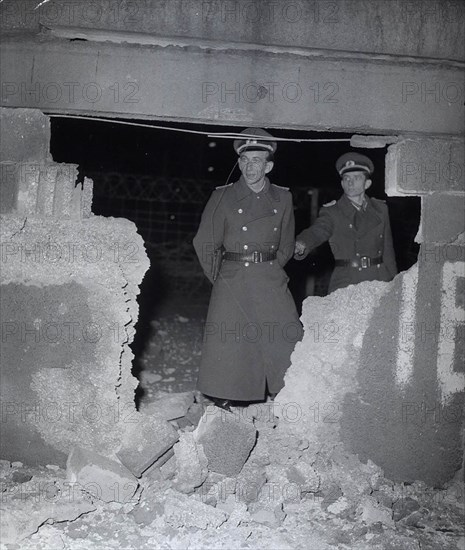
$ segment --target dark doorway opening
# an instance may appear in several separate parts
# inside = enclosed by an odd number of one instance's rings
[[[237,159],[230,140],[213,138],[205,134],[196,134],[122,124],[117,121],[103,122],[61,117],[52,117],[51,152],[55,161],[78,164],[81,178],[88,176],[94,180],[93,213],[98,215],[128,218],[135,223],[145,242],[151,266],[142,283],[139,299],[140,312],[135,341],[132,345],[135,355],[134,374],[138,376],[144,368],[144,358],[153,330],[153,323],[164,315],[176,315],[181,319],[204,319],[207,309],[211,287],[201,271],[192,244],[203,208],[214,188],[239,177],[238,167],[231,171]],[[355,150],[368,155],[376,166],[369,196],[386,200],[389,208],[394,243],[399,270],[407,269],[416,262],[419,247],[414,242],[420,219],[420,198],[388,198],[385,193],[384,168],[386,149],[355,149],[347,142],[279,142],[273,170],[269,178],[275,184],[289,187],[293,195],[297,233],[308,226],[321,205],[341,196],[340,179],[334,165],[337,158],[346,151]],[[286,267],[290,280],[290,288],[299,309],[307,294],[326,295],[334,260],[326,243],[302,262],[290,261]],[[243,128],[214,125],[157,122],[153,125],[210,133],[237,132]],[[271,133],[277,137],[327,139],[350,139],[351,134],[325,133],[271,129]],[[192,347],[200,347],[201,333],[188,335],[196,339]],[[183,390],[182,386],[173,385],[174,391]],[[134,121],[149,125],[146,121]]]

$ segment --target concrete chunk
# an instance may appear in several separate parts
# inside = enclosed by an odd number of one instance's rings
[[[206,411],[201,419],[197,428],[193,433],[196,441],[202,445],[208,461],[208,470],[219,473],[229,477],[233,477],[239,474],[256,442],[257,431],[253,424],[244,422],[238,416],[215,407]]]
[[[178,441],[179,435],[173,426],[158,417],[140,413],[138,415],[138,422],[127,424],[127,430],[125,434],[121,448],[116,454],[121,461],[136,477],[140,477],[145,470],[146,470]]]
[[[434,192],[461,192],[465,190],[463,173],[464,175],[465,152],[462,139],[447,139],[418,138],[414,139],[406,139],[389,147],[386,159],[386,176],[387,186],[386,191],[389,196],[404,195],[428,194]]]
[[[2,108],[0,110],[0,159],[22,162],[27,161],[43,161],[44,158],[51,159],[49,150],[50,136],[50,118],[38,109],[14,108]]]
[[[138,482],[127,468],[121,464],[106,457],[100,455],[92,451],[84,449],[80,447],[74,447],[68,457],[67,464],[67,479],[72,483],[78,482],[86,491],[97,498],[106,502],[127,502],[132,498],[138,487]]]
[[[171,394],[163,392],[160,392],[155,399],[143,407],[142,410],[145,414],[155,415],[167,421],[171,420],[175,420],[185,416],[189,408],[194,403],[194,396],[192,392],[173,393]]]
[[[201,445],[196,444],[192,433],[183,433],[179,442],[174,446],[174,450],[177,465],[174,483],[175,488],[181,492],[188,494],[194,492],[195,488],[200,486],[205,480],[208,474],[207,464],[208,462]]]

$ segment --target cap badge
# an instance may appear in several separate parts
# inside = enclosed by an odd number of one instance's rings
[[[355,165],[355,161],[352,160],[348,160],[345,165],[347,167],[351,167]]]

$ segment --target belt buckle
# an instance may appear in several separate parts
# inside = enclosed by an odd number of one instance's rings
[[[366,268],[370,267],[370,258],[366,256],[362,256],[360,259],[360,264],[362,268]]]
[[[253,253],[253,263],[260,263],[261,261],[261,252],[255,251]]]

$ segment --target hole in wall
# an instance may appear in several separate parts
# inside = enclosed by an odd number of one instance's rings
[[[139,377],[147,366],[144,358],[153,346],[153,362],[161,361],[160,355],[168,353],[163,343],[153,343],[154,326],[160,333],[167,332],[160,320],[168,316],[189,321],[179,334],[180,339],[195,339],[195,346],[200,347],[201,332],[188,333],[193,321],[202,323],[205,318],[211,289],[200,268],[192,244],[204,205],[215,187],[225,184],[237,158],[230,140],[214,138],[203,135],[103,122],[52,117],[51,152],[55,161],[78,164],[81,179],[86,175],[94,180],[93,212],[97,215],[123,217],[133,221],[144,239],[151,266],[142,283],[139,298],[140,313],[135,340],[132,346],[135,356],[133,373]],[[290,188],[293,195],[297,233],[308,226],[321,205],[341,196],[340,178],[333,165],[340,155],[352,149],[370,157],[375,165],[369,196],[386,200],[389,210],[398,270],[406,270],[417,261],[418,247],[414,240],[420,222],[420,199],[416,197],[387,197],[385,193],[385,156],[388,149],[355,149],[348,142],[310,143],[279,142],[274,167],[270,175],[271,182]],[[325,295],[334,263],[328,244],[324,244],[303,262],[290,261],[286,267],[290,280],[289,285],[299,310],[306,295]],[[271,133],[277,137],[326,139],[351,138],[352,134],[311,132],[291,130],[271,129]],[[168,126],[212,133],[241,131],[242,127],[164,122],[156,121],[156,126]],[[191,390],[192,380],[176,380],[176,371],[169,387],[173,391]],[[180,342],[175,333],[172,344],[192,349],[192,342]],[[229,181],[236,181],[240,174],[236,166]]]

